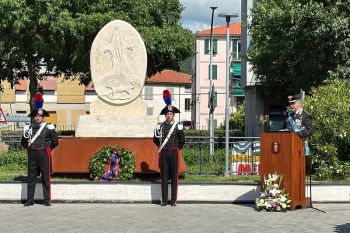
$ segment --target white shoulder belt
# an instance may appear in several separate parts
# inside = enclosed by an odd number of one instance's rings
[[[46,125],[48,123],[43,123],[39,129],[36,133],[33,138],[30,138],[30,140],[28,144],[28,148],[33,142],[34,144],[34,142],[40,134]]]
[[[176,125],[178,124],[174,122],[174,123],[169,132],[167,136],[160,147],[159,146],[158,152],[160,152],[163,148],[169,139],[172,134],[174,130]]]

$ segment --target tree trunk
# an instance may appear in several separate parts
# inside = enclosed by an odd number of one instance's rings
[[[37,76],[35,72],[30,72],[29,75],[29,80],[30,84],[29,84],[30,100],[29,98],[30,112],[31,112],[36,109],[35,108],[34,97],[37,91],[38,83],[38,81]]]

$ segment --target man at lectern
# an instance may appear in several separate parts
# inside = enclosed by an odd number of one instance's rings
[[[305,155],[308,156],[309,154],[309,150],[307,142],[307,141],[304,140],[311,135],[313,131],[312,121],[311,117],[307,112],[303,110],[302,105],[301,95],[300,94],[296,94],[296,95],[288,97],[290,106],[293,111],[288,113],[288,117],[286,121],[286,128],[289,130],[293,131],[299,135],[305,142]]]

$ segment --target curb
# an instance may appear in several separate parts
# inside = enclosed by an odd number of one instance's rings
[[[105,202],[110,203],[159,203],[161,198],[160,187],[160,183],[79,183],[52,183],[52,202],[71,202],[78,203],[82,202],[95,203],[101,203]],[[255,198],[259,196],[260,192],[260,185],[257,183],[234,183],[226,184],[222,183],[218,184],[198,183],[180,183],[178,190],[178,203],[255,203]],[[319,203],[350,203],[350,184],[312,184],[312,201]],[[0,185],[0,202],[20,202],[26,199],[27,187],[26,183],[2,182]],[[37,183],[35,195],[35,200],[42,200],[43,198],[41,183]],[[306,196],[309,197],[309,186],[306,186]]]

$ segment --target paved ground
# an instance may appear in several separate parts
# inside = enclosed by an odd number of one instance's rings
[[[30,232],[48,232],[52,233],[71,232],[80,232],[84,233],[91,232],[194,232],[309,232],[350,232],[350,204],[315,204],[314,207],[326,211],[325,213],[312,209],[299,210],[283,213],[257,212],[253,205],[211,204],[180,204],[176,207],[168,206],[164,207],[154,204],[98,204],[84,203],[80,204],[54,203],[52,207],[48,207],[38,204],[34,206],[25,208],[20,204],[0,204],[0,232],[11,232],[15,233]]]

